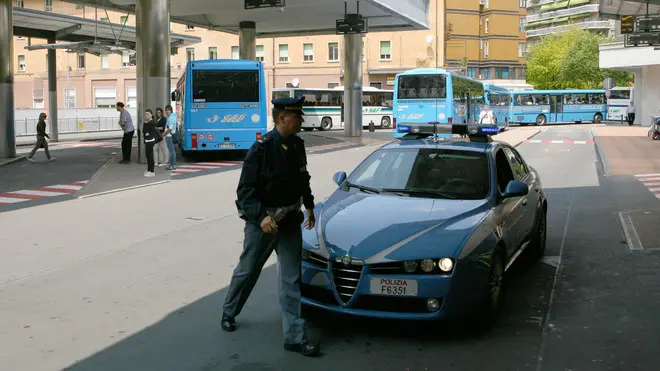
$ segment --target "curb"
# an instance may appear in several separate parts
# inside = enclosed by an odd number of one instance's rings
[[[26,160],[28,158],[24,155],[20,156],[18,156],[9,160],[8,161],[1,164],[0,163],[0,168],[19,162]]]
[[[144,184],[116,189],[87,195],[78,196],[77,198],[79,199],[83,199],[98,196],[121,192],[124,191],[142,188],[155,185],[167,183],[171,181],[171,178],[166,180],[159,181],[157,182]]]
[[[594,145],[596,149],[597,156],[602,166],[603,172],[603,176],[607,178],[610,174],[609,173],[609,166],[607,160],[602,151],[598,136],[596,136],[594,132],[594,128],[591,128],[590,132],[591,130],[592,137],[594,141]]]
[[[631,211],[620,211],[618,214],[619,220],[626,240],[627,246],[630,252],[641,251],[645,250],[640,240],[635,228],[629,215]]]
[[[111,156],[109,160],[104,163],[94,174],[83,187],[74,194],[75,199],[76,198],[82,198],[85,196],[84,195],[75,197],[85,190],[93,180],[95,180],[101,173],[114,159],[114,158],[119,155],[113,155],[115,156]]]
[[[539,129],[537,132],[529,136],[524,139],[520,140],[520,142],[519,142],[514,145],[512,145],[514,148],[519,146],[521,144],[525,142],[525,141],[530,139],[543,132],[543,131]]]

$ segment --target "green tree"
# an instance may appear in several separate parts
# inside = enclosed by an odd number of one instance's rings
[[[595,33],[579,29],[573,29],[543,37],[539,43],[531,46],[527,58],[527,81],[537,89],[565,89],[569,88],[582,89],[602,89],[602,83],[605,78],[610,77],[616,81],[617,86],[628,86],[632,81],[632,74],[627,72],[612,71],[599,68],[599,44],[606,43],[608,39]]]

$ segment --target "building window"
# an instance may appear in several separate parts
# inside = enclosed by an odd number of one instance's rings
[[[288,50],[288,44],[279,44],[279,62],[282,63],[286,63],[289,61]]]
[[[314,61],[314,57],[313,44],[309,43],[305,43],[304,45],[303,43],[303,61],[308,62],[310,62]]]
[[[520,18],[519,25],[519,32],[525,32],[526,20],[525,18]]]
[[[331,89],[333,89],[339,86],[339,83],[327,83],[327,87]]]
[[[76,3],[75,9],[84,9],[84,5],[82,4]]]
[[[336,42],[330,42],[332,43],[328,43],[328,61],[331,62],[335,62],[339,60],[339,50],[338,43]]]
[[[239,47],[237,46],[232,46],[231,49],[231,59],[239,59]]]
[[[468,67],[467,70],[467,76],[471,78],[476,78],[477,76],[477,68],[475,67]]]
[[[101,68],[105,69],[109,68],[109,54],[105,53],[104,53],[102,54],[101,55]]]
[[[520,58],[524,58],[525,56],[526,47],[526,43],[519,43],[518,53],[519,57]]]
[[[484,45],[483,52],[484,58],[488,58],[489,56],[489,42],[487,39],[485,42],[484,40]]]
[[[116,103],[116,87],[95,87],[94,90],[94,108],[114,108]]]
[[[487,34],[488,34],[489,30],[489,18],[487,17],[485,18],[484,27],[484,33]]]
[[[79,52],[77,55],[77,66],[79,70],[81,69],[85,69],[85,53],[83,52]]]
[[[380,60],[391,60],[391,42],[389,41],[381,41],[380,44]]]
[[[482,79],[490,79],[491,75],[491,73],[490,68],[483,68],[480,70]]]
[[[485,9],[489,8],[489,0],[484,0],[484,8],[487,8]]]
[[[379,89],[382,89],[382,82],[370,82],[369,86],[375,88]]]
[[[120,24],[124,25],[127,24],[128,20],[128,16],[121,16],[120,19]]]
[[[24,8],[24,1],[22,0],[17,0],[17,7],[22,8]]]
[[[256,60],[263,62],[264,62],[265,58],[265,52],[264,45],[257,45],[256,48],[256,52],[255,54]]]
[[[128,86],[126,89],[126,107],[133,108],[137,108],[137,90],[136,86]]]
[[[526,4],[527,0],[520,0],[519,3],[519,7],[522,8],[526,8]]]
[[[48,11],[52,11],[52,0],[45,0],[45,10]]]
[[[209,58],[211,60],[218,59],[217,48],[218,47],[210,47],[208,48]]]
[[[131,55],[129,52],[125,51],[122,54],[122,67],[127,67],[133,65],[131,62]]]
[[[501,67],[499,68],[495,68],[496,75],[496,79],[509,79],[509,68],[507,67]]]
[[[186,28],[186,30],[194,30],[195,28],[195,26],[191,25],[187,25]]]
[[[64,104],[65,108],[76,108],[76,93],[75,89],[69,89],[65,88],[64,91]]]
[[[23,72],[27,71],[26,70],[25,55],[18,55],[18,71]]]
[[[43,89],[39,89],[37,90],[33,90],[33,108],[38,109],[43,109],[45,105]]]
[[[194,48],[186,48],[186,50],[187,62],[194,61],[195,59],[195,52]]]

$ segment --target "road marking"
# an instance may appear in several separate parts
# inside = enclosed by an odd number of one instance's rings
[[[522,142],[526,143],[530,143],[551,144],[582,144],[593,145],[595,141],[587,140],[588,141],[580,140],[546,140],[536,139],[533,139],[529,140],[525,140]]]
[[[73,194],[83,188],[87,181],[77,181],[69,184],[60,184],[30,189],[0,193],[0,205],[7,204],[11,204],[50,197],[53,197]]]
[[[660,174],[638,174],[634,176],[657,198],[660,199],[660,184]]]
[[[196,172],[211,170],[227,167],[236,166],[242,164],[242,161],[225,161],[221,162],[204,162],[188,164],[182,165],[171,171],[172,176]]]

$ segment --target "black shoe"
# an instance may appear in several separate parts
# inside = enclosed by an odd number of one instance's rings
[[[288,351],[300,353],[305,356],[316,356],[320,354],[320,344],[311,344],[307,342],[295,344],[290,344],[284,343],[284,349]]]
[[[221,323],[221,326],[224,331],[228,332],[232,332],[236,330],[236,323],[234,319],[234,318],[223,316]]]

